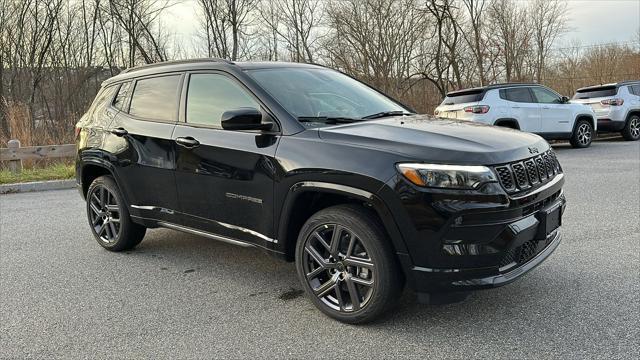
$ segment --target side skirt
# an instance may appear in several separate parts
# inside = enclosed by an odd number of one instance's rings
[[[166,222],[158,221],[158,226],[167,228],[183,232],[201,236],[216,240],[238,246],[245,247],[256,247],[256,245],[244,242],[219,235],[187,227]]]

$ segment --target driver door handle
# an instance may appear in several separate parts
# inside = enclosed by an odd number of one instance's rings
[[[179,137],[175,139],[175,142],[179,145],[189,149],[194,148],[200,145],[200,142],[192,137],[188,136],[189,137]]]
[[[112,134],[117,136],[120,137],[124,136],[128,134],[128,131],[125,129],[121,127],[113,129],[111,131]]]

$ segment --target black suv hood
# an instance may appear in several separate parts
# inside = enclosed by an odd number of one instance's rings
[[[343,143],[401,154],[418,161],[428,161],[438,163],[473,164],[490,165],[504,163],[529,157],[547,150],[549,146],[545,140],[536,135],[506,128],[487,125],[474,122],[438,118],[427,115],[413,115],[358,122],[349,124],[322,128],[318,129],[320,138],[328,141]]]

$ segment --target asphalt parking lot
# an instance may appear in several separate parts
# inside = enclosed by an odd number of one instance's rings
[[[300,292],[293,265],[273,259],[254,249],[246,249],[165,229],[151,230],[136,251],[114,254],[101,249],[95,242],[86,223],[84,205],[75,189],[0,196],[0,358],[50,357],[93,358],[284,358],[374,358],[389,357],[465,359],[470,358],[640,358],[640,143],[615,139],[595,142],[590,149],[577,150],[561,143],[555,147],[567,177],[565,191],[569,204],[563,220],[563,242],[553,256],[534,271],[513,284],[498,289],[478,292],[462,303],[435,306],[418,304],[410,291],[406,291],[397,310],[379,322],[364,326],[347,326],[323,316]]]

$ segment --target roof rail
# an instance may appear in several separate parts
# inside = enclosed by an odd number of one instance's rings
[[[196,58],[198,59],[175,60],[146,64],[126,69],[120,73],[123,74],[151,68],[169,65],[174,65],[195,63],[202,62],[222,62],[233,65],[235,63],[227,59],[216,58]]]
[[[528,83],[510,82],[505,83],[499,83],[478,87],[468,88],[451,91],[446,94],[459,95],[469,92],[488,91],[486,90],[497,89],[506,87],[527,86],[542,86],[541,84],[535,83]]]
[[[624,80],[616,83],[618,84],[616,85],[624,85],[629,84],[636,83],[640,82],[640,80]]]

